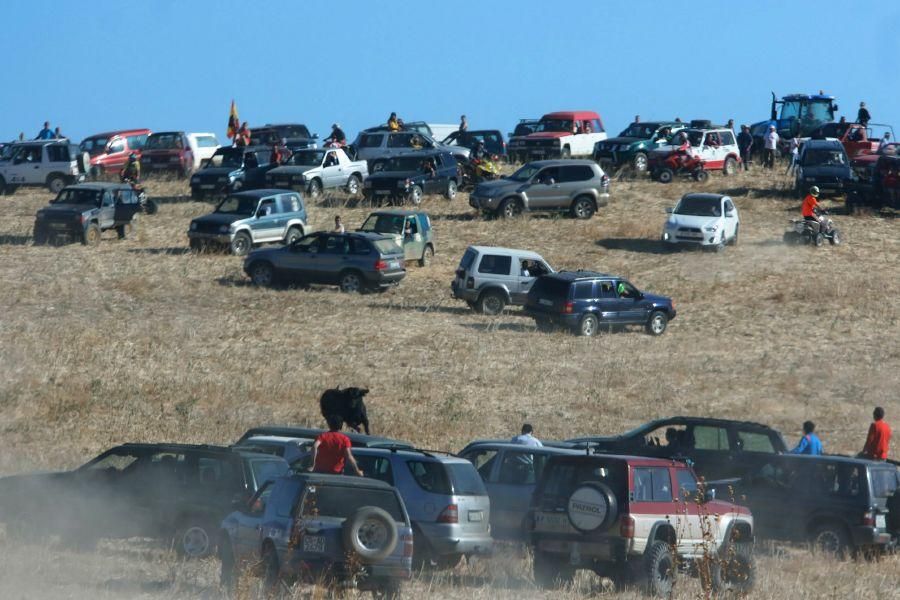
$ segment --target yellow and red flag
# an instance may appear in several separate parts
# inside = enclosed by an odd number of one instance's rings
[[[227,133],[227,138],[233,138],[236,134],[240,127],[240,124],[237,109],[234,100],[232,100],[228,122]]]

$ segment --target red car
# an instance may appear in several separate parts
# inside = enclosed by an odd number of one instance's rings
[[[132,152],[140,153],[151,133],[148,128],[138,129],[120,130],[97,134],[86,138],[80,143],[80,149],[90,155],[90,174],[96,178],[108,173],[116,173],[121,170]]]
[[[155,132],[149,136],[141,154],[141,170],[142,176],[164,172],[173,172],[180,176],[186,177],[192,173],[194,166],[194,156],[186,133],[182,131],[170,131],[168,132]]]

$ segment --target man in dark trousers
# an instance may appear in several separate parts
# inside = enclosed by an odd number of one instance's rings
[[[350,439],[341,432],[343,425],[343,419],[337,415],[327,415],[326,420],[330,430],[318,436],[313,445],[311,465],[309,470],[317,473],[342,474],[344,470],[345,461],[349,463],[358,476],[363,476],[362,470],[358,467],[351,450],[352,445]]]
[[[870,426],[865,444],[860,456],[874,460],[884,460],[887,458],[891,433],[891,429],[884,420],[885,412],[882,407],[876,407],[873,412],[873,422]]]
[[[741,125],[741,132],[737,135],[737,139],[739,151],[744,170],[748,172],[751,159],[751,155],[753,144],[753,138],[747,125]]]
[[[857,122],[866,127],[871,118],[870,114],[866,107],[865,102],[860,102],[860,106],[858,112],[857,118]]]

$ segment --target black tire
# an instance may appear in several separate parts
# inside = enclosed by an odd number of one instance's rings
[[[580,321],[576,333],[580,336],[591,337],[597,334],[599,330],[599,320],[594,314],[585,314]]]
[[[704,183],[708,181],[709,177],[709,172],[701,168],[694,172],[693,176],[695,180],[699,183]]]
[[[237,588],[239,575],[236,564],[232,546],[225,533],[223,531],[220,535],[220,541],[218,545],[218,551],[220,562],[220,584],[230,596]]]
[[[264,589],[270,594],[274,592],[280,583],[281,579],[280,566],[276,550],[270,545],[266,545],[263,551],[262,558],[262,565],[263,571],[262,576]]]
[[[391,555],[399,541],[399,537],[396,524],[391,515],[381,508],[370,506],[360,507],[343,525],[342,534],[345,548],[353,552],[360,561],[365,564],[373,564],[381,561]]]
[[[290,245],[297,240],[303,237],[303,233],[301,229],[297,226],[293,226],[288,229],[285,238],[284,245]]]
[[[655,336],[659,336],[666,332],[668,320],[668,315],[663,311],[653,311],[651,314],[646,325],[646,329],[649,334]]]
[[[739,225],[736,225],[734,234],[733,238],[729,241],[729,245],[733,246],[737,246],[739,242]]]
[[[307,190],[308,197],[314,200],[321,197],[323,188],[322,183],[318,178],[314,178],[308,185]]]
[[[143,204],[143,208],[144,212],[148,215],[152,215],[157,214],[159,209],[158,204],[155,200],[147,198]]]
[[[506,303],[506,298],[500,291],[494,290],[488,290],[481,295],[476,303],[476,310],[483,314],[493,316],[499,315],[505,307]]]
[[[543,589],[555,589],[563,587],[571,582],[574,577],[574,570],[568,562],[568,557],[554,555],[535,549],[533,559],[533,578],[536,586]]]
[[[812,543],[814,551],[821,554],[842,559],[848,556],[850,548],[850,538],[845,528],[840,523],[826,523],[816,527],[812,534]]]
[[[574,218],[585,220],[591,218],[595,211],[594,201],[589,197],[585,196],[580,196],[575,199],[571,208],[571,213]]]
[[[632,160],[632,166],[635,172],[640,173],[647,171],[648,167],[648,159],[647,154],[642,152],[637,152],[634,156]]]
[[[82,245],[96,246],[100,243],[102,235],[100,227],[96,224],[92,222],[85,230],[82,237]]]
[[[66,179],[62,175],[58,174],[51,174],[47,180],[47,186],[49,191],[54,194],[58,194],[66,185]]]
[[[831,245],[840,245],[842,241],[841,235],[838,229],[834,229],[830,237],[829,236],[829,241]]]
[[[455,199],[457,192],[457,184],[455,180],[451,179],[448,182],[447,189],[445,192],[445,198],[449,200]]]
[[[353,197],[358,197],[362,188],[360,177],[354,174],[348,178],[346,190],[349,195]]]
[[[251,280],[253,284],[259,287],[268,287],[273,285],[276,280],[276,274],[272,264],[265,261],[258,261],[251,264],[248,269]]]
[[[677,568],[671,547],[666,541],[654,541],[645,553],[643,564],[643,579],[648,595],[660,598],[670,598],[675,584],[677,573]]]
[[[713,251],[717,253],[725,252],[726,244],[724,230],[719,241],[719,242],[713,245]]]
[[[191,238],[189,241],[189,246],[192,252],[199,253],[206,249],[206,245],[203,240],[195,238]]]
[[[358,271],[352,270],[348,270],[341,273],[339,279],[339,285],[341,292],[348,293],[363,293],[364,289],[364,278]]]
[[[736,543],[726,548],[710,567],[710,581],[713,591],[720,593],[731,591],[743,595],[751,591],[755,585],[756,573],[756,566],[752,551],[752,545],[748,543]]]
[[[820,232],[814,236],[813,241],[813,242],[816,247],[820,247],[824,244],[825,240],[825,235]]]
[[[237,256],[246,256],[251,250],[253,245],[251,237],[248,233],[241,231],[236,234],[232,240],[230,246],[231,253]]]
[[[429,244],[424,249],[422,257],[419,259],[418,264],[420,267],[424,267],[428,266],[433,258],[434,254],[434,248]]]
[[[175,539],[175,551],[182,557],[191,559],[204,558],[213,554],[216,549],[216,538],[217,530],[212,523],[200,516],[193,516],[182,520],[176,530]]]
[[[521,206],[518,200],[513,198],[508,198],[501,203],[497,214],[503,218],[515,218],[521,214]]]
[[[422,200],[423,194],[422,188],[417,185],[413,185],[407,195],[409,202],[415,206],[420,205]]]
[[[669,168],[660,168],[656,173],[656,180],[661,183],[668,184],[672,182],[674,178],[674,172]]]
[[[40,245],[45,245],[49,242],[50,236],[46,229],[38,229],[36,228],[33,233],[33,245],[39,246]]]
[[[738,173],[738,164],[736,159],[732,157],[728,157],[725,161],[723,168],[723,176],[732,176]]]

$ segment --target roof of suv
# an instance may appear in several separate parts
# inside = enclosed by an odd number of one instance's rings
[[[617,276],[604,273],[586,270],[581,270],[577,271],[561,271],[543,276],[546,277],[550,277],[571,282],[585,279],[608,278],[613,278]]]
[[[479,439],[471,442],[466,445],[463,450],[479,446],[489,446],[499,449],[506,449],[530,451],[540,451],[542,450],[567,454],[571,453],[584,454],[584,449],[575,444],[561,441],[550,441],[542,440],[542,446],[538,447],[528,446],[513,442],[507,439]]]
[[[576,455],[560,454],[551,457],[551,460],[569,461],[578,460],[621,460],[633,466],[667,467],[671,466],[682,467],[687,467],[686,463],[678,460],[658,458],[642,456],[611,454],[588,454],[580,453]]]
[[[85,183],[68,185],[63,189],[76,189],[99,190],[111,190],[132,189],[129,184],[110,182],[93,182],[89,183]]]
[[[452,454],[437,451],[427,450],[408,447],[368,447],[366,448],[358,448],[361,454],[387,454],[413,458],[420,458],[425,457],[436,462],[449,463],[459,463],[472,464],[467,460]]]
[[[425,211],[416,210],[400,209],[382,209],[371,212],[369,216],[374,215],[388,215],[405,216],[428,215]]]
[[[599,115],[595,112],[591,111],[577,110],[570,110],[568,111],[559,111],[548,113],[542,116],[541,120],[546,119],[600,119]]]
[[[290,190],[269,188],[271,189],[242,190],[244,191],[235,192],[230,196],[245,197],[259,199],[275,195],[297,193]]]
[[[528,164],[540,167],[561,166],[570,166],[574,165],[578,166],[582,166],[586,165],[591,166],[598,166],[595,161],[588,159],[554,159],[552,160],[542,160],[529,162]]]
[[[467,248],[474,250],[480,254],[490,253],[523,257],[530,259],[534,259],[545,260],[540,255],[532,251],[502,247],[472,245]]]
[[[198,451],[214,453],[231,454],[237,454],[265,458],[273,458],[273,455],[243,450],[236,448],[215,445],[197,444],[161,443],[125,443],[107,450],[112,450],[116,448],[130,448],[144,450],[154,450],[177,451],[185,452],[192,451]]]
[[[609,436],[602,436],[598,435],[590,436],[583,436],[566,440],[567,442],[575,444],[597,438],[620,438],[636,434],[641,431],[646,430],[651,430],[665,424],[674,424],[680,422],[688,422],[697,424],[728,427],[729,426],[738,426],[748,429],[758,429],[778,433],[778,431],[767,425],[761,423],[749,421],[707,417],[700,417],[679,415],[653,420],[642,424],[628,431],[622,433]]]
[[[247,430],[236,443],[238,444],[253,436],[277,436],[281,437],[315,439],[318,435],[325,433],[325,429],[284,426],[275,425],[256,427]],[[383,437],[360,434],[353,432],[344,432],[355,447],[383,447],[388,446],[413,448],[412,444],[399,440]]]
[[[103,137],[111,137],[119,135],[138,134],[147,133],[151,133],[151,130],[147,128],[136,128],[134,129],[123,129],[100,133],[94,134],[86,137],[85,139],[89,139]]]
[[[803,144],[803,149],[813,149],[817,148],[830,149],[839,149],[843,150],[844,146],[839,140],[831,139],[810,139]]]
[[[287,478],[299,480],[309,484],[320,485],[337,485],[349,487],[368,488],[377,488],[394,491],[394,487],[380,480],[369,477],[361,477],[344,475],[303,472],[284,476]]]

